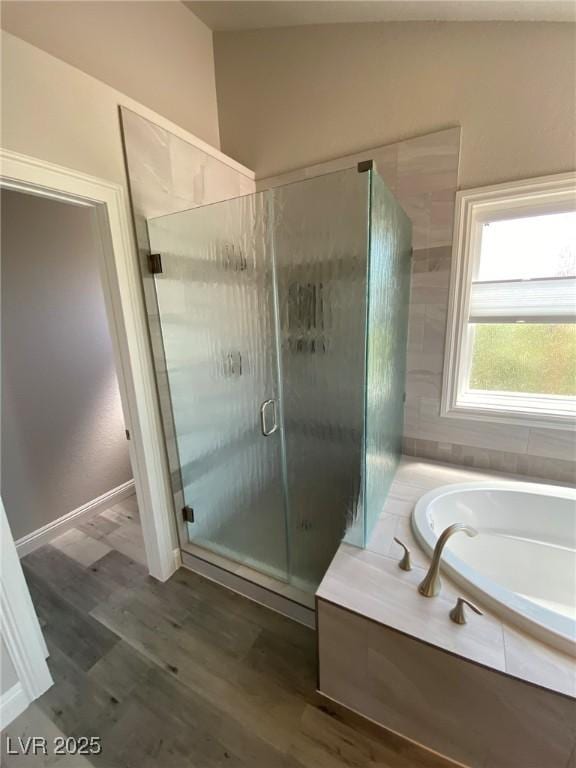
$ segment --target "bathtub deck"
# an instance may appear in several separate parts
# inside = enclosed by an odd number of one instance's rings
[[[363,550],[343,544],[334,559],[317,593],[319,599],[464,659],[564,695],[576,698],[576,659],[552,648],[499,617],[481,605],[484,615],[478,616],[468,610],[468,623],[464,626],[453,624],[448,615],[458,596],[468,597],[467,592],[443,575],[443,594],[433,599],[426,599],[417,592],[417,586],[425,574],[430,560],[413,537],[410,526],[410,515],[416,501],[430,490],[450,483],[502,479],[501,475],[485,473],[404,457],[397,473],[385,507],[375,527],[367,548]],[[407,573],[397,567],[403,550],[393,541],[396,536],[411,549],[413,570]]]

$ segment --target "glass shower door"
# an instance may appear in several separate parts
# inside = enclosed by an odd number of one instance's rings
[[[193,510],[194,521],[186,524],[189,543],[286,581],[288,577],[287,533],[283,473],[275,330],[273,266],[270,251],[267,197],[263,192],[149,220],[148,225],[151,251],[161,253],[163,272],[155,277],[157,300],[185,504]]]
[[[310,593],[315,591],[344,536],[349,543],[363,545],[383,507],[399,456],[401,445],[410,262],[410,223],[376,171],[355,167],[250,195],[149,220],[150,249],[161,256],[163,270],[154,276],[165,367],[157,373],[178,509],[186,504],[191,522],[181,523],[182,549],[214,562],[233,571],[238,562]],[[241,572],[256,582],[255,573]]]

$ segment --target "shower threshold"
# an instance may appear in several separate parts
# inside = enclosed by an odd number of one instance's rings
[[[187,543],[185,548],[181,552],[183,566],[230,589],[248,598],[307,626],[315,628],[315,595],[267,575],[245,565],[232,561],[195,544]]]

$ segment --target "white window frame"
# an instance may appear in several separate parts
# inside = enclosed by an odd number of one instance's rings
[[[479,264],[482,228],[485,223],[511,218],[549,213],[559,213],[576,209],[576,171],[555,175],[466,190],[457,192],[450,292],[441,405],[441,416],[499,422],[533,427],[574,429],[574,399],[553,395],[532,397],[526,394],[501,392],[476,394],[465,389],[469,376],[471,334],[469,327],[471,284]]]

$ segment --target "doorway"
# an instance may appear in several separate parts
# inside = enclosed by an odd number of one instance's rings
[[[79,541],[70,530],[107,507],[111,507],[135,493],[126,428],[100,273],[100,246],[92,208],[8,189],[1,192],[2,240],[2,456],[1,490],[11,529],[21,556],[54,539],[78,557],[96,557],[107,549],[103,542]]]
[[[146,323],[140,285],[140,275],[131,232],[125,191],[120,185],[11,151],[0,148],[0,195],[9,191],[48,201],[53,201],[89,211],[94,241],[97,245],[97,257],[100,279],[124,419],[131,438],[127,443],[137,496],[143,538],[142,561],[147,562],[144,571],[162,581],[167,580],[179,566],[179,558],[175,556],[176,535],[171,514],[168,472],[160,445],[156,393],[147,342]],[[10,707],[6,708],[2,690],[2,724],[9,712],[11,720],[51,684],[45,661],[47,651],[18,559],[12,533],[2,505],[2,557],[0,561],[1,637],[8,650],[19,680],[9,692]],[[27,375],[42,384],[42,371],[33,366]],[[52,302],[52,312],[62,309]],[[74,560],[64,557],[70,564]]]
[[[89,208],[92,212],[100,250],[99,257],[102,284],[123,410],[130,436],[129,447],[144,541],[148,573],[162,582],[167,579],[181,566],[173,517],[170,481],[162,439],[162,434],[141,284],[140,271],[130,221],[126,191],[121,185],[31,157],[0,148],[0,189],[17,191]]]

